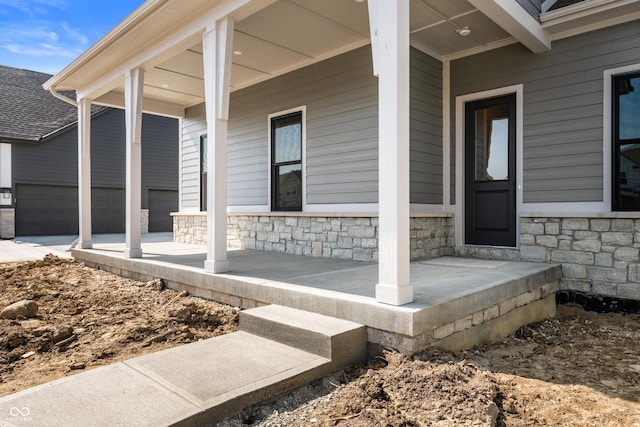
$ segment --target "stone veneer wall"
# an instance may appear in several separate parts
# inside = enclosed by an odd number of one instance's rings
[[[147,209],[142,209],[141,212],[140,220],[141,224],[141,234],[148,234],[149,232],[149,210]]]
[[[268,215],[229,214],[228,219],[228,247],[280,252],[302,255],[376,262],[378,258],[378,217],[351,216]],[[448,216],[418,216],[410,218],[410,240],[412,260],[432,258],[450,254],[454,239],[453,233],[454,227],[452,218]],[[174,241],[187,243],[206,244],[206,214],[202,213],[174,214]]]
[[[11,208],[0,208],[0,239],[13,239],[15,236],[15,209]]]
[[[206,244],[207,238],[207,217],[206,213],[172,213],[173,221],[173,238],[174,242],[194,244]]]
[[[640,218],[624,218],[625,214],[613,214],[609,216],[600,214],[592,217],[570,217],[548,216],[541,214],[522,216],[520,222],[520,249],[514,249],[473,246],[455,247],[455,255],[489,259],[557,263],[562,265],[562,277],[560,290],[580,292],[586,294],[633,300],[640,300]]]
[[[624,218],[614,214],[610,217],[602,216],[588,218],[535,216],[521,218],[520,240],[521,244],[520,253],[522,261],[552,262],[562,264],[562,274],[561,289],[625,299],[640,300],[640,218]]]

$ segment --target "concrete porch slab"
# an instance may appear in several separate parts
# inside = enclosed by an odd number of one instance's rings
[[[393,347],[403,352],[411,353],[431,345],[452,342],[451,336],[468,337],[450,347],[470,347],[481,342],[473,341],[474,334],[462,331],[478,327],[513,310],[526,311],[527,315],[514,316],[506,333],[516,329],[525,322],[538,321],[555,314],[554,294],[558,287],[561,271],[558,265],[445,257],[411,264],[411,277],[415,298],[413,303],[398,307],[377,303],[374,296],[378,270],[377,264],[257,251],[228,251],[231,271],[225,274],[206,274],[203,269],[206,250],[204,246],[155,241],[142,244],[144,258],[130,259],[123,257],[124,244],[116,242],[97,244],[90,250],[73,250],[72,255],[78,260],[125,276],[143,280],[162,278],[172,288],[186,290],[195,295],[246,308],[275,304],[348,320],[366,326],[369,342]],[[520,308],[544,299],[534,311],[533,304],[528,311]]]

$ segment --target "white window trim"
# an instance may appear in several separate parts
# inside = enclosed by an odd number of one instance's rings
[[[465,103],[516,93],[516,249],[520,246],[519,232],[520,224],[520,213],[523,208],[522,196],[523,180],[523,84],[519,84],[463,95],[456,97],[456,133],[455,137],[456,149],[456,174],[455,178],[456,184],[455,226],[456,246],[465,246],[464,223],[464,197],[465,193],[464,174],[465,145],[464,140],[464,127]]]
[[[267,212],[272,212],[272,145],[272,132],[271,125],[272,119],[289,114],[301,112],[302,116],[302,149],[301,153],[302,173],[302,212],[306,212],[308,210],[306,199],[307,194],[306,183],[306,118],[306,105],[296,107],[274,113],[268,115],[268,154],[267,159],[268,163],[267,198]]]
[[[12,171],[11,166],[12,156],[11,152],[12,148],[11,144],[7,143],[0,143],[0,187],[10,189],[8,193],[0,193],[0,206],[12,206],[13,198],[11,191],[12,187]]]
[[[235,205],[227,207],[227,213],[269,213],[270,211],[269,206],[263,205]]]

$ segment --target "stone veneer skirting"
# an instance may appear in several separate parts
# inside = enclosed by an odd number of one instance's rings
[[[378,262],[378,218],[369,216],[324,216],[279,214],[229,214],[227,219],[228,229],[228,246],[233,248],[271,251],[310,256],[320,256],[328,258]],[[450,254],[454,242],[452,217],[446,215],[425,215],[412,217],[410,221],[411,260],[428,259]],[[206,214],[200,213],[186,214],[178,213],[174,215],[174,241],[183,243],[206,244]]]
[[[446,255],[455,255],[489,259],[554,263],[563,265],[560,289],[588,294],[640,301],[640,219],[628,214],[612,213],[598,213],[584,217],[536,214],[523,215],[520,220],[520,248],[500,248],[476,246],[455,247],[453,217],[436,215],[411,217],[411,260],[428,259]],[[378,257],[378,221],[376,217],[353,216],[334,216],[248,215],[230,214],[228,218],[228,243],[230,247],[283,252],[304,255],[377,262]],[[180,242],[206,244],[206,214],[174,214],[174,240]]]
[[[592,295],[604,296],[629,300],[640,300],[640,219],[624,213],[598,213],[582,217],[536,214],[523,215],[520,220],[520,250],[468,246],[455,248],[456,255],[490,259],[556,263],[562,265],[562,276],[560,289]]]
[[[626,299],[640,300],[640,218],[622,218],[613,216],[609,217],[574,218],[566,217],[535,217],[521,218],[521,259],[525,261],[552,262],[562,264],[562,276],[561,289]]]

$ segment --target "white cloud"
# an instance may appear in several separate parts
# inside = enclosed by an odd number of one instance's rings
[[[0,63],[9,65],[26,61],[37,61],[39,57],[44,66],[38,68],[48,68],[52,62],[68,61],[77,56],[89,46],[91,40],[84,34],[82,30],[56,18],[70,6],[68,0],[0,0]]]
[[[82,34],[81,30],[77,28],[72,28],[66,23],[62,23],[61,26],[65,31],[68,38],[77,42],[84,46],[89,45],[89,38]]]
[[[47,44],[32,45],[10,44],[0,45],[0,48],[4,49],[12,53],[29,56],[43,57],[41,56],[50,57],[63,57],[72,58],[78,55],[81,51],[73,49],[70,49],[59,46]]]

